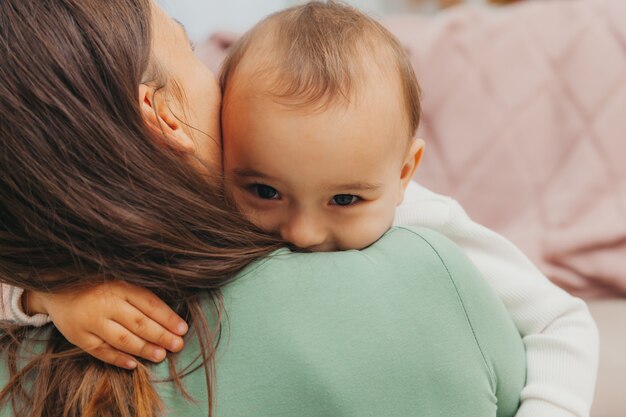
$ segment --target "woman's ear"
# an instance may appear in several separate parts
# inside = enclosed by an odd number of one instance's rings
[[[155,133],[155,137],[158,138],[160,145],[169,147],[175,151],[190,154],[195,154],[195,145],[193,140],[183,128],[184,124],[180,119],[173,114],[165,98],[165,93],[157,94],[157,90],[153,87],[145,84],[140,84],[138,91],[139,95],[139,103],[143,119],[147,126]]]
[[[420,163],[422,158],[425,145],[424,139],[413,139],[402,166],[400,177],[401,185],[399,192],[397,204],[400,205],[404,199],[404,194],[406,189],[414,175],[416,170]]]

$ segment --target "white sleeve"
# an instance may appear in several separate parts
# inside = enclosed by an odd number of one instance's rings
[[[521,394],[521,405],[515,417],[589,417],[597,375],[599,347],[598,331],[585,303],[551,283],[530,261],[525,255],[508,240],[494,232],[472,221],[459,204],[451,198],[438,195],[412,182],[407,191],[405,202],[397,209],[396,224],[427,227],[442,233],[459,245],[482,273],[501,299],[522,336],[527,355],[527,382]]]
[[[40,327],[45,325],[51,321],[49,316],[44,314],[38,314],[30,316],[24,312],[22,305],[22,298],[24,291],[23,289],[3,284],[1,284],[0,290],[2,293],[2,302],[0,310],[0,321],[8,321],[20,326],[31,326]]]

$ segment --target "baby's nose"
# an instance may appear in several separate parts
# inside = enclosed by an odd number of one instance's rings
[[[282,238],[301,249],[310,249],[314,250],[313,248],[324,244],[326,240],[326,234],[322,226],[309,217],[300,217],[291,220],[281,228],[280,233]]]

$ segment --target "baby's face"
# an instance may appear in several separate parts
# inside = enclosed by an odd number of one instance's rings
[[[223,113],[224,167],[227,187],[237,205],[250,220],[264,230],[275,233],[300,248],[315,251],[329,251],[364,248],[374,242],[385,233],[392,224],[396,206],[402,201],[406,176],[414,171],[403,172],[408,155],[411,151],[402,109],[396,96],[383,89],[374,87],[349,106],[337,104],[323,110],[300,109],[279,104],[269,97],[252,93],[252,89],[240,88],[226,97]]]

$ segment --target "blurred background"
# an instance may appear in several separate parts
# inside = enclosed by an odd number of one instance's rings
[[[259,20],[269,14],[286,7],[303,2],[296,0],[230,0],[226,1],[210,0],[157,0],[161,5],[172,16],[184,23],[191,37],[195,40],[201,40],[214,31],[225,30],[240,32],[246,30]],[[508,3],[516,1],[504,0],[350,0],[346,2],[374,15],[383,15],[392,13],[413,12],[433,13],[438,10],[462,3],[484,4],[493,3]]]

